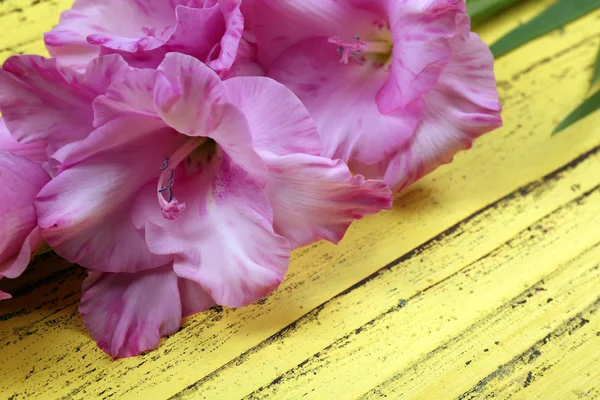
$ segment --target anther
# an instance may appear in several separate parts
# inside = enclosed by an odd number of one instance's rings
[[[167,203],[170,203],[173,199],[173,192],[171,188],[169,186],[168,191],[168,198]]]
[[[163,161],[163,166],[159,168],[159,171],[163,171],[167,169],[169,165],[169,161],[170,161],[169,157],[165,157]]]
[[[159,191],[159,193],[162,193],[172,188],[172,187],[174,183],[174,171],[173,168],[170,172],[170,176],[167,182],[164,187],[162,187]]]

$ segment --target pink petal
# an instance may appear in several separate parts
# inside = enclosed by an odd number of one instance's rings
[[[230,104],[224,104],[218,112],[222,117],[219,123],[207,136],[215,140],[220,147],[228,154],[236,164],[243,168],[255,183],[263,187],[266,182],[266,168],[263,161],[259,155],[255,150],[252,135],[246,116],[237,108]]]
[[[49,183],[37,196],[36,205],[44,239],[63,257],[74,263],[108,272],[132,272],[155,267],[165,263],[168,258],[152,255],[148,249],[142,231],[135,228],[129,214],[140,188],[157,178],[164,158],[174,152],[181,144],[181,136],[169,128],[165,128],[161,121],[137,117],[115,119],[94,131],[66,159],[58,176]]]
[[[212,298],[202,287],[195,282],[187,279],[178,278],[178,286],[181,298],[182,316],[185,317],[204,311],[216,305],[215,301]]]
[[[158,346],[162,336],[174,334],[179,329],[182,315],[181,301],[178,286],[178,278],[169,264],[162,267],[135,273],[107,273],[91,270],[83,284],[81,301],[79,308],[84,324],[99,347],[115,359],[134,356]]]
[[[116,40],[127,42],[127,38],[115,38],[111,41],[107,39],[104,43],[96,43],[102,46],[101,54],[119,53],[130,65],[141,68],[156,68],[163,60],[166,53],[177,52],[189,55],[210,64],[209,61],[218,63],[222,54],[220,42],[227,30],[222,8],[216,4],[206,4],[204,8],[192,8],[179,5],[171,12],[176,16],[177,22],[172,35],[156,46],[148,46],[148,39],[143,39],[145,47],[139,46],[137,41],[129,47],[110,44]]]
[[[393,198],[392,193],[382,181],[366,180],[360,175],[352,176],[345,164],[339,160],[335,161],[322,157],[300,154],[284,156],[273,156],[265,157],[269,171],[269,175],[266,191],[273,208],[275,231],[290,241],[293,249],[323,239],[336,243],[340,241],[351,223],[367,215],[376,213],[384,209],[390,209]]]
[[[409,105],[406,109],[382,115],[377,106],[376,97],[379,90],[387,79],[386,70],[370,65],[344,64],[339,62],[339,56],[332,45],[321,39],[304,40],[283,54],[268,72],[270,76],[289,87],[302,101],[312,114],[318,126],[323,146],[322,155],[331,159],[356,160],[369,164],[379,162],[409,139],[418,123],[421,115],[421,106],[419,102]]]
[[[297,97],[286,87],[269,78],[257,77],[241,77],[231,79],[224,82],[228,100],[240,110],[245,116],[253,136],[254,147],[260,152],[265,152],[280,155],[302,153],[320,155],[320,140],[316,125],[307,109]]]
[[[109,56],[95,59],[82,74],[57,66],[56,59],[47,59],[37,56],[13,56],[6,61],[0,74],[0,108],[7,126],[11,133],[19,142],[26,143],[43,140],[48,143],[50,156],[60,148],[84,139],[92,130],[93,113],[91,105],[94,98],[103,93],[113,81],[119,80],[128,69],[127,64],[118,56]],[[66,156],[66,151],[62,150],[62,156]]]
[[[0,269],[2,276],[13,279],[19,277],[24,272],[28,265],[34,252],[42,245],[43,241],[41,237],[41,233],[39,227],[35,226],[26,237],[21,246],[17,254],[13,257],[0,261]],[[5,257],[2,254],[0,259]]]
[[[258,61],[256,44],[247,40],[243,36],[240,41],[234,62],[229,70],[220,73],[220,76],[223,80],[235,77],[252,76],[266,76],[266,71],[262,65]]]
[[[12,298],[12,296],[6,292],[0,291],[0,301],[5,300]],[[1,280],[1,275],[0,278]]]
[[[47,161],[46,148],[47,146],[45,142],[41,141],[37,141],[25,144],[18,143],[9,132],[2,117],[0,119],[0,151],[6,151],[14,155],[28,159],[35,162],[40,165]]]
[[[221,48],[218,53],[218,57],[207,61],[207,65],[216,71],[226,71],[231,67],[235,59],[244,28],[244,19],[240,10],[241,0],[219,0],[218,5],[225,24],[225,29],[216,47]],[[202,41],[210,42],[203,37]]]
[[[189,56],[170,52],[158,68],[164,78],[157,81],[154,94],[155,103],[159,114],[164,121],[179,132],[189,136],[204,136],[218,124],[222,116],[218,114],[218,106],[223,103],[224,91],[223,85],[216,73],[199,61]]]
[[[134,273],[106,273],[90,270],[82,288],[83,295],[79,308],[85,325],[100,348],[116,359],[138,355],[144,351],[152,349],[159,345],[162,336],[174,334],[179,328],[181,318],[208,309],[215,304],[208,294],[197,284],[186,279],[178,278],[170,264],[146,271]]]
[[[150,69],[135,69],[124,75],[121,80],[113,83],[107,90],[105,95],[98,96],[93,102],[94,116],[94,125],[98,127],[116,118],[127,116],[141,116],[150,118],[159,119],[153,100],[154,87],[158,76],[158,72]]]
[[[393,6],[396,2],[396,0],[347,0],[347,2],[360,9],[367,10],[379,15],[385,15],[389,14],[393,10]],[[407,3],[406,1],[403,3]]]
[[[2,219],[0,226],[0,274],[12,278],[19,276],[27,266],[32,252],[42,243],[37,228],[37,217],[33,202],[37,193],[50,179],[49,175],[38,165],[31,161],[0,150],[0,176],[2,176],[2,184],[0,188],[0,215]]]
[[[151,36],[144,36],[140,38],[121,37],[117,36],[102,34],[92,34],[87,36],[88,43],[95,45],[100,45],[115,50],[126,52],[133,52],[147,50],[152,50],[162,46],[165,42],[158,38]]]
[[[59,24],[50,32],[45,34],[45,40],[48,50],[52,56],[61,56],[65,54],[75,55],[79,57],[71,61],[91,59],[99,54],[99,47],[94,44],[100,44],[130,51],[135,51],[139,48],[150,49],[158,47],[169,37],[176,22],[174,9],[178,2],[158,0],[124,1],[120,0],[105,0],[100,2],[95,0],[76,0],[71,9],[62,13]]]
[[[461,34],[452,40],[453,58],[442,74],[437,85],[425,98],[425,118],[411,141],[401,148],[389,163],[384,179],[395,191],[399,190],[433,170],[441,164],[449,162],[458,151],[471,147],[473,140],[483,134],[499,127],[502,123],[500,115],[501,106],[498,102],[498,97],[493,70],[493,57],[487,47],[476,34],[472,33],[464,38]]]
[[[180,54],[170,53],[158,69],[166,79],[158,79],[155,91],[155,103],[159,114],[164,121],[179,132],[189,136],[202,136],[212,138],[239,164],[257,181],[264,181],[265,168],[258,154],[254,151],[252,135],[246,117],[232,104],[225,103],[225,88],[215,72],[194,58]]]
[[[137,225],[146,227],[146,238],[151,250],[155,253],[175,256],[174,269],[178,276],[197,282],[219,304],[232,307],[240,307],[258,300],[274,290],[283,279],[289,262],[289,241],[273,233],[271,208],[268,200],[258,185],[248,177],[248,173],[237,165],[220,150],[199,168],[199,172],[182,178],[176,177],[174,189],[179,200],[187,203],[183,216],[176,220],[167,220],[158,216],[152,203],[147,202],[148,196],[140,196],[134,217]],[[151,195],[156,189],[150,184],[145,190]]]
[[[377,103],[381,113],[389,113],[400,108],[405,108],[415,101],[419,100],[434,87],[442,71],[451,59],[451,50],[448,40],[457,34],[460,20],[464,17],[466,12],[464,0],[407,0],[401,4],[395,3],[391,8],[389,17],[394,43],[390,76],[377,96]]]

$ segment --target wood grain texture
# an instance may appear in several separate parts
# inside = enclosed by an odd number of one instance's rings
[[[276,292],[256,305],[237,310],[218,308],[186,319],[181,330],[163,341],[159,348],[139,357],[114,362],[97,348],[86,332],[76,309],[85,272],[51,254],[41,257],[18,281],[3,280],[1,287],[15,294],[13,300],[0,303],[0,349],[2,356],[0,398],[24,399],[155,398],[257,399],[400,398],[534,398],[553,399],[600,398],[600,117],[596,114],[551,139],[552,129],[586,94],[600,36],[600,12],[595,12],[498,60],[496,69],[504,110],[505,127],[478,140],[471,151],[459,154],[453,164],[442,167],[398,197],[392,210],[356,223],[338,247],[322,242],[296,251],[286,280]],[[0,0],[0,60],[17,53],[44,53],[41,35],[56,23],[60,11],[71,5],[69,0]],[[479,30],[488,43],[548,5],[551,0],[541,0],[515,9]]]

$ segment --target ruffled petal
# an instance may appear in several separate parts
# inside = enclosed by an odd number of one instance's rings
[[[218,124],[207,136],[215,140],[218,144],[236,164],[243,168],[252,180],[263,188],[266,181],[267,172],[263,161],[255,149],[251,132],[246,116],[237,108],[230,104],[226,104],[220,108],[219,113],[222,117]]]
[[[210,59],[207,61],[207,65],[216,71],[227,71],[233,64],[237,54],[239,45],[244,29],[244,19],[240,10],[241,0],[219,0],[218,5],[225,28],[219,40],[211,51],[219,53],[215,59],[209,54]]]
[[[13,56],[6,61],[0,74],[0,109],[10,133],[20,142],[27,143],[42,140],[47,141],[50,156],[59,149],[84,139],[93,130],[93,117],[92,102],[98,95],[103,94],[112,82],[120,79],[129,68],[118,55],[97,58],[89,64],[85,72],[81,74],[67,68],[59,67],[55,59],[48,59],[38,56]],[[61,149],[62,158],[66,155],[65,149]]]
[[[158,80],[155,91],[155,103],[159,114],[164,121],[179,132],[189,136],[202,136],[212,138],[239,164],[258,182],[264,182],[266,172],[263,162],[254,150],[252,136],[246,117],[233,104],[225,103],[226,97],[225,87],[214,71],[194,58],[180,54],[171,53],[166,56],[164,61],[159,68],[165,79]]]
[[[227,100],[237,107],[245,116],[251,131],[255,149],[260,152],[282,155],[301,153],[319,155],[321,150],[319,134],[315,123],[307,109],[297,97],[286,87],[269,78],[257,77],[241,77],[231,79],[224,82]]]
[[[452,40],[453,58],[442,74],[437,85],[425,98],[425,114],[424,119],[411,141],[401,148],[388,165],[384,180],[395,191],[400,190],[444,163],[448,163],[458,151],[471,147],[473,140],[483,134],[501,126],[502,122],[500,114],[501,108],[498,98],[493,69],[493,55],[475,33],[467,34],[464,38],[462,34]]]
[[[101,53],[98,44],[118,50],[132,51],[143,50],[150,50],[160,46],[171,36],[176,20],[174,9],[180,1],[149,0],[133,1],[111,0],[98,1],[94,0],[76,0],[71,9],[63,12],[58,25],[51,31],[45,34],[44,39],[49,52],[53,57],[60,57],[62,61],[70,62],[71,66],[80,67]],[[67,54],[71,55],[70,59],[62,59]]]
[[[223,104],[224,88],[222,83],[216,73],[195,58],[181,54],[169,53],[158,68],[164,78],[157,81],[154,94],[154,100],[160,117],[168,124],[179,132],[189,136],[205,136],[223,119],[219,112],[218,106]]]
[[[0,117],[0,151],[6,151],[14,155],[28,159],[35,162],[39,165],[44,164],[47,160],[46,148],[47,144],[42,141],[37,141],[25,144],[18,143],[9,132],[5,124],[4,119]]]
[[[322,157],[300,154],[284,156],[271,156],[265,157],[269,172],[268,182],[265,190],[273,207],[275,231],[289,240],[293,249],[323,239],[336,243],[341,240],[351,223],[367,215],[391,208],[393,197],[392,193],[382,181],[366,180],[360,175],[352,176],[345,164],[339,160],[335,161]]]
[[[154,87],[158,76],[158,71],[149,69],[136,69],[124,75],[120,81],[115,82],[107,89],[106,94],[98,97],[93,101],[94,119],[94,125],[97,127],[103,125],[116,118],[127,116],[140,116],[150,118],[159,119],[153,100]]]
[[[178,199],[187,203],[182,215],[178,220],[169,220],[162,218],[153,205],[146,200],[155,190],[156,186],[148,185],[144,190],[148,192],[148,196],[140,196],[133,218],[138,226],[146,225],[146,239],[151,250],[155,253],[175,256],[174,269],[178,276],[195,281],[219,304],[232,307],[240,307],[258,300],[273,291],[282,281],[288,266],[290,247],[286,239],[274,233],[272,225],[272,211],[268,200],[260,188],[241,167],[233,163],[227,155],[219,150],[206,163],[198,167],[199,172],[185,177],[176,177],[173,189]]]
[[[219,43],[227,29],[222,11],[216,1],[207,3],[203,8],[192,8],[179,5],[174,11],[178,20],[173,35],[159,48],[148,51],[139,50],[135,52],[118,51],[132,66],[150,68],[156,68],[163,60],[165,55],[170,52],[176,52],[189,55],[207,63],[212,60],[216,61],[220,57],[219,50]],[[113,49],[103,49],[103,52],[117,51]]]
[[[217,304],[212,298],[200,285],[193,281],[186,279],[178,278],[178,286],[181,299],[182,317],[186,317],[206,310]]]
[[[419,102],[413,103],[401,111],[396,111],[389,114],[380,114],[375,97],[387,78],[386,70],[368,65],[359,65],[355,63],[343,64],[339,62],[339,55],[332,44],[320,39],[306,40],[291,48],[274,63],[268,74],[291,89],[302,101],[311,113],[318,126],[323,146],[322,155],[332,159],[341,159],[347,162],[354,160],[369,164],[379,162],[407,141],[413,133],[421,116],[421,106]]]
[[[101,54],[119,53],[130,65],[142,68],[156,68],[163,60],[166,53],[175,52],[192,56],[204,62],[215,71],[227,71],[233,63],[237,50],[243,29],[243,18],[239,9],[240,0],[216,0],[205,3],[201,8],[186,7],[179,4],[174,11],[177,17],[177,24],[171,37],[163,44],[151,50],[141,49],[130,51],[121,49],[102,47]]]
[[[239,43],[238,50],[234,61],[231,67],[226,71],[222,72],[219,74],[222,80],[238,77],[261,76],[266,76],[266,70],[258,61],[256,44],[244,38],[244,35]]]
[[[452,56],[449,40],[457,34],[460,23],[466,14],[465,0],[408,0],[401,3],[396,2],[390,9],[389,21],[392,32],[394,46],[392,54],[392,60],[389,78],[379,92],[377,98],[378,107],[382,113],[388,113],[398,109],[407,107],[413,102],[421,100],[425,94],[431,90],[438,80],[445,66],[449,63]]]
[[[36,211],[33,204],[35,196],[46,183],[50,180],[50,176],[38,165],[31,161],[0,150],[0,174],[2,181],[0,188],[0,215],[2,219],[0,226],[0,274],[12,278],[19,276],[27,266],[31,254],[41,242],[37,228]]]
[[[0,301],[5,300],[12,298],[13,297],[9,294],[0,290]],[[2,278],[0,275],[0,279]]]
[[[178,280],[170,264],[162,267],[135,273],[107,273],[91,270],[83,284],[81,302],[79,307],[85,326],[100,348],[115,359],[134,356],[159,345],[161,337],[175,333],[180,327],[182,312]]]
[[[36,225],[27,236],[21,246],[18,253],[14,257],[0,261],[0,272],[2,276],[13,279],[19,277],[24,272],[28,265],[34,252],[42,245],[41,230]],[[1,254],[0,257],[4,258]]]
[[[166,262],[166,258],[151,254],[144,239],[143,231],[136,229],[131,220],[130,210],[140,189],[146,184],[158,177],[164,158],[174,152],[181,144],[182,137],[158,120],[136,117],[115,119],[96,130],[72,152],[63,164],[60,173],[38,194],[36,202],[40,226],[43,230],[43,238],[63,257],[74,263],[108,272],[132,272],[155,267]]]

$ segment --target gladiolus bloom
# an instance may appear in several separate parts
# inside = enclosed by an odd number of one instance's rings
[[[442,164],[451,161],[455,153],[470,146],[475,138],[501,125],[500,110],[493,71],[493,58],[488,48],[470,28],[464,0],[304,0],[250,0],[253,25],[259,60],[269,76],[286,85],[301,99],[313,116],[322,136],[324,157],[344,159],[355,172],[374,178],[382,178],[396,192]]]
[[[73,122],[89,121],[87,128],[80,126],[74,142],[56,144],[61,161],[57,176],[38,194],[36,203],[42,235],[58,254],[91,270],[84,286],[81,308],[84,321],[99,346],[114,357],[127,357],[156,346],[161,336],[173,333],[179,326],[180,318],[218,304],[234,307],[246,306],[272,292],[284,279],[291,249],[322,239],[338,242],[352,221],[390,207],[392,196],[385,183],[351,175],[345,163],[320,157],[320,142],[315,123],[300,101],[284,86],[264,77],[242,77],[221,81],[215,72],[191,56],[169,53],[157,70],[128,68],[108,85],[106,91],[87,104],[78,96],[81,116],[74,115]],[[48,73],[36,61],[38,78],[53,77],[62,67],[47,62]],[[65,138],[58,131],[42,137],[51,145],[55,136],[60,142]],[[29,85],[17,85],[11,77],[10,84],[35,97]],[[114,58],[95,60],[96,65],[114,65]],[[29,64],[27,57],[16,58],[10,62]],[[59,79],[53,83],[61,87],[69,80]],[[14,115],[13,124],[23,123]],[[12,104],[5,96],[4,104]]]

